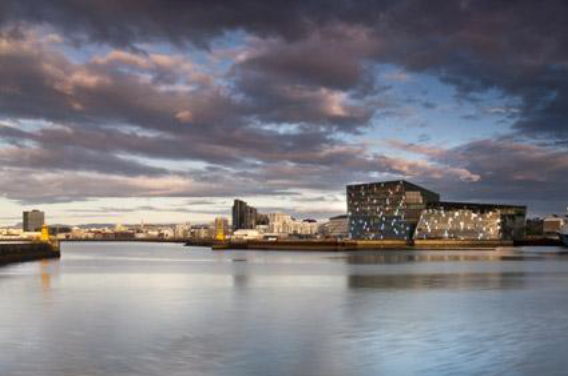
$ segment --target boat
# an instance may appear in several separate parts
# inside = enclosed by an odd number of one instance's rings
[[[560,239],[564,245],[564,246],[568,247],[568,224],[566,224],[560,229],[559,233]]]

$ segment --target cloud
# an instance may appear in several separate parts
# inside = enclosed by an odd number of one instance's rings
[[[509,138],[478,140],[448,149],[420,147],[402,142],[390,142],[391,146],[425,156],[432,162],[458,169],[462,168],[470,174],[477,177],[475,180],[453,180],[441,179],[425,174],[414,180],[442,193],[448,199],[469,201],[473,200],[528,205],[532,213],[549,214],[568,206],[568,197],[565,190],[568,185],[568,151],[539,145],[522,143]]]
[[[544,201],[558,201],[568,203],[565,186],[568,186],[568,151],[555,149],[534,145],[518,143],[512,140],[480,140],[451,149],[438,158],[448,163],[462,166],[481,176],[479,183],[475,188],[476,194],[481,197],[498,199],[522,201],[529,201],[537,198]]]
[[[433,147],[422,144],[410,143],[394,139],[390,139],[385,142],[392,147],[402,150],[408,151],[414,153],[424,155],[431,157],[436,157],[441,155],[445,153],[445,149],[438,147]]]
[[[210,214],[227,214],[230,209],[226,208],[213,210],[208,208],[194,209],[183,207],[162,207],[147,205],[141,205],[143,206],[125,207],[116,207],[104,206],[92,209],[67,209],[66,212],[73,213],[81,213],[86,216],[91,216],[94,214],[108,214],[108,215],[124,213],[151,212],[167,213]]]
[[[288,195],[293,193],[271,187],[260,186],[245,179],[240,179],[236,176],[226,177],[222,175],[209,176],[208,181],[198,180],[193,177],[173,174],[167,176],[150,178],[146,176],[127,176],[103,174],[90,172],[79,172],[61,171],[30,174],[27,170],[2,167],[0,171],[0,183],[3,188],[2,193],[5,198],[16,200],[24,204],[57,203],[81,201],[97,198],[121,197],[224,197],[236,195],[240,196],[257,195]]]
[[[240,5],[230,1],[211,3],[198,1],[186,2],[149,0],[142,3],[129,0],[117,2],[8,0],[2,3],[4,29],[13,31],[36,25],[53,28],[68,37],[83,43],[94,42],[137,51],[143,43],[164,42],[179,46],[189,43],[207,47],[214,38],[239,30],[263,40],[263,47],[241,64],[241,88],[257,99],[262,98],[258,88],[266,83],[267,101],[282,101],[283,107],[313,100],[316,108],[326,101],[318,98],[317,91],[303,88],[290,92],[273,82],[286,79],[292,87],[297,83],[328,89],[351,90],[364,80],[364,62],[393,63],[407,71],[433,74],[453,85],[465,96],[475,92],[496,89],[521,101],[515,129],[528,135],[566,140],[568,136],[566,109],[568,94],[567,69],[568,45],[566,20],[568,9],[561,0],[507,2],[488,0],[459,2],[406,0],[398,2],[379,2],[342,0],[277,2],[273,1],[250,1]],[[152,58],[141,61],[134,55],[116,52],[111,60],[146,67]],[[284,121],[291,118],[289,113],[265,113],[266,118]],[[342,121],[357,122],[369,115],[364,111],[353,118],[349,116]],[[326,119],[313,114],[308,120],[318,122]]]
[[[93,152],[72,146],[62,146],[61,148],[53,149],[45,149],[33,147],[17,147],[0,149],[0,164],[5,167],[15,167],[41,171],[43,170],[58,171],[92,171],[102,173],[123,175],[124,176],[138,176],[142,175],[150,177],[153,176],[164,175],[168,173],[167,169],[159,168],[146,165],[130,160],[108,154]]]
[[[452,2],[339,0],[216,2],[140,1],[63,1],[5,0],[0,5],[0,115],[0,162],[4,196],[25,202],[82,200],[90,197],[155,196],[221,197],[242,194],[289,194],[298,190],[340,192],[346,183],[386,178],[408,178],[448,191],[452,196],[537,201],[545,191],[547,200],[560,203],[564,198],[558,187],[565,183],[566,167],[563,161],[568,140],[568,69],[567,8],[561,0],[505,2],[484,0]],[[421,159],[402,158],[371,150],[360,135],[383,134],[383,118],[413,110],[405,103],[393,103],[390,93],[394,84],[410,86],[422,75],[434,76],[455,88],[457,97],[474,106],[470,118],[501,115],[514,125],[503,125],[502,133],[514,132],[514,139],[477,140],[452,148],[433,146],[437,136],[420,134],[418,144],[391,139],[388,146],[418,155]],[[507,105],[477,103],[480,92],[500,96]],[[429,109],[440,106],[427,97],[416,102]],[[393,67],[381,75],[383,65]]]
[[[123,0],[118,3],[106,0],[94,2],[82,0],[72,2],[25,0],[19,1],[9,0],[2,3],[0,22],[9,23],[28,23],[54,26],[65,35],[72,35],[75,40],[82,42],[86,41],[111,44],[121,47],[135,47],[136,43],[143,41],[167,41],[179,46],[189,42],[206,46],[211,39],[231,30],[243,30],[255,34],[274,36],[284,36],[290,39],[301,38],[318,26],[343,20],[356,22],[364,18],[369,21],[376,20],[377,16],[372,2],[334,0],[326,1],[324,7],[320,1],[292,1],[284,3],[272,0],[257,2],[236,3],[232,1],[222,1],[215,3],[200,1],[151,0],[142,2],[134,0]]]

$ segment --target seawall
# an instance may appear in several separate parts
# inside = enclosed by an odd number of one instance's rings
[[[462,250],[466,249],[479,250],[491,250],[500,247],[510,247],[514,246],[514,241],[498,240],[436,240],[413,240],[413,249],[419,250],[423,249],[426,250],[441,249],[446,250],[457,249]]]
[[[23,243],[17,243],[4,243],[0,244],[0,266],[12,263],[58,258],[60,257],[60,251],[58,247],[49,243],[31,242]]]
[[[243,249],[254,250],[310,251],[341,252],[364,250],[493,250],[499,247],[512,247],[514,242],[510,241],[456,240],[418,240],[414,241],[398,240],[285,240],[271,241],[249,240],[247,241],[237,241],[215,242],[212,247],[213,250]]]
[[[282,240],[274,241],[252,240],[248,240],[246,241],[215,242],[212,247],[213,250],[234,249],[265,250],[276,250],[299,251],[345,251],[350,250],[351,244],[346,244],[348,242],[332,240]]]

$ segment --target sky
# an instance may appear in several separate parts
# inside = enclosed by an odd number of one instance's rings
[[[2,0],[0,8],[0,226],[20,222],[22,210],[43,209],[49,223],[145,223],[206,222],[217,216],[229,216],[233,198],[243,198],[262,212],[283,211],[300,218],[325,218],[345,212],[345,184],[405,179],[440,193],[444,200],[528,205],[530,215],[563,214],[568,206],[568,22],[568,2],[556,1],[289,0],[202,1],[146,0]]]

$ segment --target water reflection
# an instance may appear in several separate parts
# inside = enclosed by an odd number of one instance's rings
[[[40,263],[40,270],[42,289],[44,293],[48,292],[51,286],[51,277],[48,266],[49,266],[49,261],[47,260],[42,260]]]
[[[414,252],[372,251],[370,252],[362,252],[352,253],[338,257],[350,264],[399,264],[417,262],[454,262],[475,261],[484,262],[532,260],[537,260],[542,259],[547,256],[544,254],[511,252],[485,251],[462,252],[456,251],[426,251]],[[558,253],[550,253],[547,255],[558,255]]]
[[[493,290],[518,289],[524,287],[526,274],[521,272],[512,272],[508,273],[462,273],[458,274],[450,273],[428,274],[396,274],[374,275],[350,275],[348,278],[348,287],[355,289],[410,289],[414,290],[431,289],[472,289]]]
[[[233,275],[233,287],[243,289],[249,287],[251,281],[250,280],[250,276],[247,274],[239,273]]]
[[[159,244],[64,244],[62,260],[0,268],[0,376],[71,375],[95,376],[276,375],[361,375],[557,375],[568,369],[568,319],[568,257],[532,254],[536,249],[518,254],[511,252],[369,252],[353,254],[259,252],[234,251],[214,253],[205,249]]]

